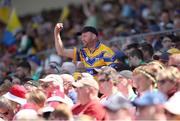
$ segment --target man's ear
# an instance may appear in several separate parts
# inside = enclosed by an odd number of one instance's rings
[[[93,41],[94,40],[98,37],[94,34],[92,34]]]

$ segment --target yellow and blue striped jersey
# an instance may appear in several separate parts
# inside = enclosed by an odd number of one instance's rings
[[[110,48],[103,44],[99,42],[97,42],[95,51],[94,52],[90,52],[90,50],[88,48],[84,47],[79,50],[76,49],[78,48],[74,48],[74,55],[73,60],[74,62],[79,61],[83,62],[84,66],[85,64],[86,70],[87,72],[93,75],[94,73],[94,68],[99,68],[103,66],[113,66],[111,67],[115,66],[115,63],[116,59],[115,54]]]

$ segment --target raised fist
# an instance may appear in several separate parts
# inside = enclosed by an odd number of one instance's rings
[[[58,33],[62,31],[61,30],[63,29],[63,23],[57,23],[55,27],[54,31]]]

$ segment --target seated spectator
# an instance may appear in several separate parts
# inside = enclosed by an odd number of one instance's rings
[[[138,49],[134,49],[136,50],[131,51],[128,56],[129,64],[129,66],[131,67],[131,71],[132,70],[137,67],[145,63],[144,60],[142,51]]]
[[[28,121],[33,120],[42,120],[38,115],[38,114],[35,110],[31,109],[23,109],[21,110],[15,114],[14,119],[15,121],[18,120]]]
[[[88,75],[83,74],[81,79],[74,83],[73,82],[73,86],[75,86],[77,88],[78,98],[79,103],[77,105],[76,104],[72,110],[73,114],[79,116],[85,114],[92,117],[93,119],[100,120],[105,120],[106,118],[106,113],[104,109],[100,103],[97,96],[98,96],[99,87],[98,84],[91,75],[88,74]]]
[[[133,104],[137,107],[136,120],[166,120],[166,117],[164,113],[162,108],[160,106],[165,103],[167,99],[165,95],[163,93],[156,91],[158,92],[149,92],[149,91],[145,93],[141,96],[137,98],[133,101]]]
[[[133,111],[133,107],[129,101],[125,99],[118,95],[114,95],[109,98],[107,100],[104,105],[104,106],[107,111],[108,115],[108,120],[121,120],[132,121],[133,119],[134,112]]]
[[[57,89],[61,91],[62,92],[64,92],[63,83],[63,81],[60,75],[54,74],[49,74],[51,75],[47,75],[45,78],[39,79],[40,86],[39,84],[40,87],[38,88],[41,88],[45,93],[47,97],[50,97],[55,89]]]
[[[57,120],[72,121],[73,120],[73,116],[70,108],[65,104],[59,104],[55,109],[50,115],[49,120]]]
[[[9,121],[13,119],[14,114],[13,109],[11,105],[11,102],[7,99],[5,97],[1,96],[0,99],[0,118],[2,118],[4,120]]]
[[[45,70],[45,74],[47,75],[50,74],[59,74],[61,72],[60,67],[60,65],[58,63],[54,62],[49,62],[48,66]]]
[[[30,80],[31,80],[31,68],[30,64],[26,61],[21,61],[23,62],[20,62],[17,66],[16,70],[15,75],[16,76],[21,80],[21,84],[23,84]]]
[[[12,78],[10,77],[8,77],[2,80],[2,84],[0,84],[0,96],[1,96],[8,92],[11,87],[12,87],[13,83],[12,82]]]
[[[71,98],[71,99],[75,105],[76,101],[77,103],[77,93],[72,85],[73,82],[75,81],[73,76],[68,74],[62,74],[60,75],[63,80],[63,85],[65,94],[70,98]]]
[[[155,77],[154,77],[148,72],[144,69],[143,70],[144,66],[141,66],[137,68],[133,71],[133,77],[134,85],[137,91],[138,95],[141,95],[147,91],[153,91],[156,85],[156,81]]]
[[[99,85],[99,90],[101,94],[103,94],[100,99],[100,103],[103,105],[111,95],[117,94],[117,93],[123,97],[126,98],[121,92],[119,92],[117,87],[116,86],[116,81],[117,73],[115,69],[111,67],[105,66],[104,67],[103,66],[97,76],[97,78]]]
[[[148,62],[152,61],[152,57],[154,53],[153,50],[154,52],[152,45],[147,43],[142,43],[142,45],[141,43],[139,48],[143,53],[144,61],[147,62]]]
[[[61,67],[61,73],[64,74],[62,73],[67,74],[71,74],[71,75],[75,72],[76,68],[77,67],[73,64],[75,63],[69,62],[64,62]]]
[[[173,54],[175,55],[171,55],[169,58],[168,64],[169,66],[173,66],[178,68],[180,71],[180,54]]]
[[[14,112],[14,113],[18,112],[21,106],[25,104],[26,104],[27,100],[26,99],[26,95],[27,91],[26,90],[23,86],[19,85],[14,85],[10,88],[9,92],[8,92],[4,95],[2,96],[8,99],[11,103],[11,107],[13,108]]]
[[[118,91],[122,93],[125,98],[126,96],[126,100],[127,99],[131,101],[132,101],[138,96],[134,93],[133,88],[132,73],[132,72],[128,70],[124,70],[122,71],[117,74],[117,78],[116,79],[115,84],[118,90]]]
[[[157,77],[158,87],[159,91],[163,92],[164,94],[168,96],[169,99],[178,89],[178,83],[177,81],[180,77],[180,73],[178,69],[174,67],[171,66],[167,68],[166,69],[159,72]]]
[[[28,93],[27,92],[26,98],[27,96],[27,102],[33,104],[35,106],[36,110],[37,111],[42,108],[43,108],[46,100],[46,95],[43,93],[44,92],[38,89],[37,89],[32,91]]]
[[[38,84],[40,84],[36,81],[32,80],[28,81],[24,84],[25,89],[26,87],[27,92],[30,92],[36,90],[38,88]]]
[[[161,43],[162,45],[162,49],[159,51],[163,52],[161,53],[166,52],[172,47],[173,43],[174,36],[172,35],[166,35],[162,37]]]

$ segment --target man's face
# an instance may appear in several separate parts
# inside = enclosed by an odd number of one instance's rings
[[[77,89],[78,99],[80,102],[84,102],[84,99],[85,101],[87,96],[89,93],[89,87],[88,86],[84,86],[82,87],[78,87]]]
[[[162,42],[163,48],[168,49],[172,46],[172,40],[170,38],[166,37],[164,38],[163,38]]]
[[[81,38],[82,44],[83,42],[84,47],[89,47],[87,46],[91,45],[92,40],[93,38],[93,34],[90,32],[84,32],[83,34],[82,32]]]
[[[137,66],[137,58],[134,56],[135,57],[129,56],[128,60],[129,62],[129,66]]]
[[[43,90],[45,94],[46,93],[48,95],[52,93],[54,86],[53,87],[53,82],[46,82],[40,81],[40,87],[39,88]]]
[[[24,69],[21,67],[17,67],[16,70],[15,75],[19,78],[24,78],[26,76],[25,73],[25,69]]]

